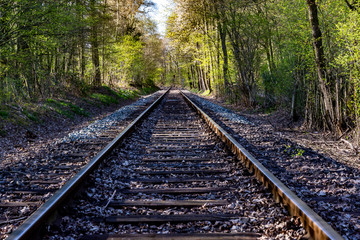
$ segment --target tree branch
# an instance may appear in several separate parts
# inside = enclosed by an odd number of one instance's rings
[[[357,10],[357,7],[354,5],[357,5],[357,0],[354,0],[353,3],[354,4],[350,4],[348,0],[345,0],[346,3],[351,10]]]

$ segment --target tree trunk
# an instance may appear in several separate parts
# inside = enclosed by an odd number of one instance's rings
[[[317,69],[317,73],[319,80],[319,84],[320,90],[322,94],[322,99],[324,107],[323,121],[326,125],[328,129],[333,131],[336,130],[336,126],[334,112],[333,108],[330,94],[329,90],[326,85],[327,85],[326,80],[325,74],[326,68],[324,51],[322,41],[322,34],[319,23],[318,15],[318,11],[316,3],[316,0],[306,0],[307,2],[309,14],[309,18],[312,31],[314,52],[315,52],[315,60]]]
[[[91,28],[91,44],[92,60],[95,71],[95,74],[93,84],[96,88],[101,86],[101,77],[100,64],[99,51],[98,32],[96,20],[96,15],[95,0],[91,0],[90,5],[91,3],[91,12],[93,19],[94,22]]]
[[[86,53],[85,46],[86,48],[85,43],[85,34],[82,34],[83,37],[81,39],[81,58],[80,62],[81,76],[81,80],[83,81],[85,77],[85,70],[86,64],[85,51]]]
[[[225,23],[219,23],[219,32],[221,41],[221,45],[223,54],[223,72],[224,82],[225,94],[228,94],[230,89],[229,90],[229,86],[228,67],[228,55],[226,43],[226,29]]]
[[[188,67],[187,71],[188,81],[190,89],[193,89],[193,84],[191,75],[191,71]]]
[[[100,66],[99,51],[98,46],[99,48],[98,42],[96,29],[93,29],[92,32],[91,51],[92,49],[92,60],[95,70],[94,82],[93,83],[95,87],[100,87],[101,85],[101,75]]]
[[[198,79],[200,85],[200,89],[201,91],[205,91],[205,87],[206,89],[204,82],[203,73],[200,65],[197,63],[196,67],[197,71]]]
[[[199,89],[199,87],[196,74],[194,69],[194,65],[191,65],[191,72],[193,83],[193,87],[197,89],[198,91]]]
[[[291,117],[294,122],[296,120],[296,116],[295,103],[296,98],[297,84],[298,80],[296,80],[296,81],[293,88],[291,103]]]

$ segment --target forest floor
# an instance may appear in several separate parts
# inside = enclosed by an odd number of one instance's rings
[[[5,158],[12,157],[17,158],[20,156],[26,156],[54,142],[59,141],[73,131],[81,129],[87,126],[93,122],[106,116],[124,106],[134,102],[140,97],[132,91],[129,91],[122,95],[108,88],[103,88],[94,91],[87,97],[68,96],[61,98],[49,98],[35,103],[16,105],[11,105],[1,106],[6,108],[6,114],[0,115],[0,164]]]
[[[232,110],[237,113],[245,117],[252,122],[260,126],[267,132],[271,132],[275,135],[279,136],[306,148],[310,148],[328,158],[331,158],[350,167],[360,169],[360,157],[359,150],[356,146],[345,133],[340,139],[329,132],[319,131],[304,128],[301,121],[293,123],[289,115],[286,111],[280,110],[270,113],[265,113],[250,111],[236,105],[228,104],[224,101],[210,96],[201,96],[212,102]]]

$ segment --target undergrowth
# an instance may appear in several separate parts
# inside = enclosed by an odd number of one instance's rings
[[[4,110],[0,110],[0,117],[4,119],[9,117],[9,112]]]
[[[138,91],[134,90],[122,89],[113,89],[107,86],[102,86],[101,92],[93,93],[90,96],[90,98],[94,99],[101,102],[102,104],[109,105],[114,104],[118,104],[121,100],[132,99],[136,98],[139,94]]]
[[[86,117],[90,116],[90,114],[82,108],[70,102],[65,101],[61,100],[57,100],[49,98],[50,99],[46,99],[46,105],[52,110],[58,113],[59,114],[71,119],[72,119],[76,116],[74,115],[86,116]]]
[[[116,104],[120,101],[114,97],[107,95],[99,93],[93,93],[90,97],[100,101],[101,102],[106,105],[115,104]]]
[[[142,95],[146,95],[154,92],[160,89],[155,86],[150,86],[152,87],[145,87],[141,89],[140,90],[139,94]]]
[[[70,94],[60,93],[58,95],[48,98],[41,101],[37,100],[27,101],[22,102],[16,101],[0,107],[0,136],[4,138],[7,134],[6,127],[6,123],[14,124],[25,128],[33,124],[45,124],[46,121],[49,121],[49,117],[64,118],[73,119],[77,116],[90,117],[91,113],[85,109],[90,109],[90,106],[96,106],[100,108],[114,104],[118,104],[122,101],[129,99],[134,99],[142,95],[149,94],[159,89],[155,87],[149,87],[141,89],[122,89],[118,88],[114,89],[107,86],[103,86],[96,89],[88,89],[87,92],[80,96],[75,96]]]

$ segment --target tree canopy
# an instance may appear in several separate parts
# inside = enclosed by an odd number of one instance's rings
[[[0,101],[4,102],[45,97],[56,93],[60,90],[81,92],[90,87],[126,85],[139,86],[151,86],[155,84],[175,84],[221,97],[230,102],[240,104],[246,107],[268,110],[283,109],[289,113],[293,120],[303,119],[306,127],[329,130],[339,135],[350,130],[360,137],[360,70],[359,65],[360,51],[358,41],[360,35],[359,24],[359,2],[355,0],[276,0],[272,1],[250,0],[175,0],[175,7],[167,20],[166,36],[160,36],[156,31],[156,25],[146,12],[155,4],[149,0],[0,0]]]
[[[357,129],[359,118],[359,48],[356,39],[360,37],[358,29],[359,14],[357,1],[338,0],[334,1],[327,0],[321,1],[310,0],[264,1],[251,0],[245,1],[231,0],[227,1],[209,0],[176,0],[177,8],[168,20],[167,36],[171,50],[168,54],[169,81],[174,74],[178,83],[202,91],[213,92],[231,102],[235,102],[248,107],[258,107],[266,109],[284,109],[290,113],[294,120],[302,118],[308,127],[330,130],[338,134],[350,129]]]
[[[153,30],[153,24],[146,14],[146,9],[154,3],[146,0],[137,1],[123,0],[61,0],[57,1],[41,0],[0,0],[0,102],[11,101],[25,98],[30,99],[49,96],[60,90],[81,91],[88,86],[98,87],[103,84],[112,85],[124,85],[129,84],[141,86],[153,85],[156,77],[160,73],[161,61],[154,56],[161,53],[162,45],[158,35]],[[157,40],[158,44],[154,44]]]

